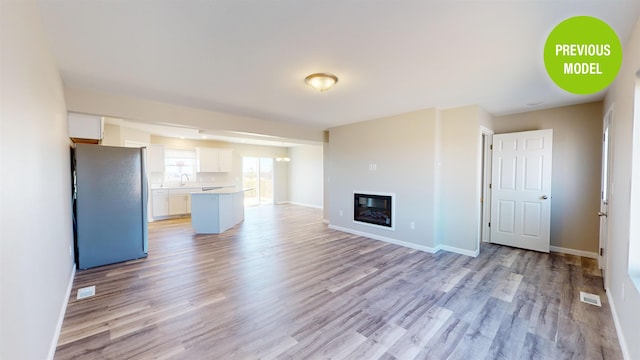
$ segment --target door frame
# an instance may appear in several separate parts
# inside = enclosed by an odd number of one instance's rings
[[[480,158],[479,183],[481,188],[480,193],[480,204],[478,217],[479,229],[478,240],[479,238],[479,245],[484,242],[489,244],[491,236],[490,221],[491,223],[491,185],[492,163],[492,157],[491,153],[492,149],[494,131],[481,125],[480,130],[480,152],[479,150]]]
[[[538,241],[523,243],[524,229],[526,219],[523,213],[524,209],[519,207],[514,202],[512,221],[514,222],[512,233],[517,236],[511,239],[497,238],[496,236],[497,227],[501,227],[500,219],[495,219],[491,232],[492,232],[490,242],[500,244],[549,253],[550,251],[550,227],[550,208],[551,206],[550,201],[553,191],[552,186],[553,132],[552,128],[544,129],[495,134],[494,137],[498,135],[518,135],[528,133],[546,133],[543,138],[548,137],[549,143],[545,142],[543,148],[540,149],[544,155],[548,150],[549,161],[542,161],[542,173],[540,194],[533,194],[535,189],[526,193],[527,197],[526,202],[532,203],[534,199],[541,200],[540,204],[549,203],[547,210],[542,206],[539,218],[540,224],[542,230],[546,229],[546,232],[540,231],[541,236],[537,236]],[[496,183],[497,189],[491,189],[492,219],[495,211],[500,212],[500,207],[494,208],[496,204],[493,199],[494,194],[503,194],[500,184]],[[501,172],[501,166],[492,168],[491,180],[493,183],[496,179],[495,171]],[[522,192],[522,189],[518,190],[517,185],[512,189],[516,192]],[[496,151],[491,151],[492,161],[496,155]],[[519,227],[517,222],[519,218],[524,223]],[[513,172],[523,165],[515,165]],[[514,152],[522,151],[518,145]],[[520,209],[521,214],[518,214],[518,209]],[[520,200],[524,203],[526,200]],[[513,179],[518,180],[515,176]],[[523,172],[522,176],[526,176]]]
[[[599,239],[598,266],[601,270],[603,274],[603,279],[604,287],[607,288],[608,266],[609,262],[608,255],[609,229],[607,215],[608,217],[609,202],[611,194],[611,173],[613,157],[612,150],[613,150],[611,133],[613,124],[612,120],[614,108],[612,104],[603,116],[602,139],[601,181],[601,188],[599,214],[600,218],[599,231]],[[605,155],[605,136],[607,136],[607,147]],[[605,173],[605,163],[607,168]],[[605,179],[607,184],[605,187]]]

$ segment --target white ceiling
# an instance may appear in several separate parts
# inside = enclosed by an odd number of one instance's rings
[[[267,0],[128,0],[38,0],[47,33],[64,81],[67,86],[137,97],[270,120],[299,123],[319,129],[432,107],[442,108],[478,104],[495,115],[592,101],[602,98],[603,93],[590,96],[571,95],[557,88],[548,78],[544,69],[542,51],[546,37],[553,27],[566,18],[578,15],[594,15],[610,24],[625,45],[640,13],[640,0],[461,1]],[[340,78],[338,84],[328,92],[320,93],[305,85],[304,76],[314,72],[332,72]]]

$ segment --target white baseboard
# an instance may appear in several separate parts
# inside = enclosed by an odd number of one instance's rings
[[[76,270],[76,265],[77,264],[73,263],[68,285],[60,312],[56,330],[54,334],[47,359],[53,360],[57,346],[63,323],[68,303],[71,293],[75,276]]]
[[[618,316],[613,300],[611,296],[611,292],[607,287],[606,292],[608,301],[612,314],[617,335],[623,356],[624,360],[631,360],[626,342],[623,336],[620,324],[619,323]]]
[[[330,223],[330,221],[326,219],[322,219],[324,220],[322,222],[325,224],[329,225]]]
[[[323,209],[323,206],[321,206],[310,204],[296,202],[288,201],[283,201],[285,202],[280,202],[277,204],[288,204],[300,206],[308,207],[312,208]]]
[[[399,240],[378,235],[368,233],[343,227],[334,225],[329,225],[329,228],[340,231],[369,238],[376,240],[378,240],[397,245],[417,250],[424,251],[430,253],[435,253],[440,249],[417,244]]]
[[[566,248],[554,246],[550,246],[550,251],[568,254],[571,255],[579,256],[596,259],[598,258],[598,254],[594,252],[591,252],[580,250]]]
[[[473,257],[477,257],[479,254],[479,249],[472,251],[446,245],[439,244],[435,247],[431,247],[395,239],[387,237],[351,229],[339,226],[329,225],[328,227],[332,229],[377,240],[413,249],[430,253],[435,253],[441,250]]]
[[[436,249],[460,254],[472,257],[477,257],[479,254],[479,248],[474,251],[472,251],[455,247],[439,244],[441,245],[436,246]]]

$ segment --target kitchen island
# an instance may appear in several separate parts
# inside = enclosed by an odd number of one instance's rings
[[[197,234],[219,234],[225,231],[244,220],[244,192],[250,189],[230,188],[223,188],[207,191],[191,193],[191,218],[192,226]]]

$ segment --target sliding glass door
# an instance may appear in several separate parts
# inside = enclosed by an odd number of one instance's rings
[[[269,204],[273,203],[273,158],[243,157],[243,187],[253,189],[245,192],[245,206],[255,206]]]

